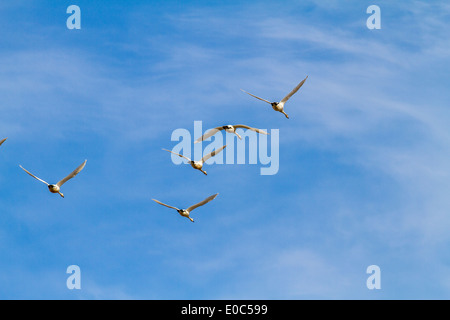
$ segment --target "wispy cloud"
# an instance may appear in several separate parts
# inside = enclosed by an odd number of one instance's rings
[[[34,243],[38,254],[73,256],[79,248],[83,258],[106,267],[104,272],[120,276],[122,271],[107,267],[125,259],[135,280],[122,276],[121,281],[107,280],[108,276],[96,278],[103,270],[87,270],[82,292],[73,298],[98,299],[128,299],[136,297],[201,298],[343,298],[373,297],[366,293],[364,271],[368,264],[381,263],[402,280],[403,264],[411,263],[413,271],[421,272],[429,266],[436,272],[431,289],[448,294],[445,246],[449,240],[448,199],[449,114],[445,102],[449,100],[446,56],[450,48],[447,33],[449,4],[416,2],[382,5],[383,29],[377,32],[365,29],[365,7],[358,3],[361,12],[333,2],[303,1],[288,9],[276,4],[258,7],[248,4],[166,11],[159,22],[166,27],[158,29],[139,6],[124,12],[126,24],[115,37],[93,27],[88,31],[104,37],[116,46],[98,48],[88,41],[73,47],[55,37],[48,47],[21,44],[19,51],[0,53],[1,130],[19,142],[2,146],[8,170],[0,176],[8,187],[9,200],[1,199],[7,214],[22,231],[18,234],[11,225],[0,230],[1,238],[15,245],[18,252],[29,252],[26,239]],[[204,128],[236,121],[255,126],[280,129],[280,172],[274,177],[260,177],[251,166],[218,166],[206,181],[182,167],[174,167],[160,148],[171,148],[170,133],[178,127],[193,129],[193,120],[204,120]],[[58,174],[73,162],[72,156],[90,155],[83,177],[69,187],[76,191],[69,208],[49,197],[38,201],[28,177],[18,175],[16,160],[26,160],[44,173]],[[157,195],[184,205],[194,197],[212,190],[221,192],[216,202],[202,212],[200,221],[193,226],[149,203]],[[285,106],[292,118],[286,121],[267,106],[241,93],[241,88],[273,100],[281,98],[306,75],[310,75],[304,87]],[[11,273],[7,288],[13,288],[14,279],[33,279],[33,264],[14,255],[14,263],[2,262],[4,271],[22,265],[24,272]],[[63,276],[45,272],[45,265],[39,271],[43,281],[32,282],[34,289],[53,279],[65,281]],[[388,278],[402,297],[419,288],[411,284],[406,291],[393,277]],[[54,282],[47,295],[60,295],[64,282]],[[20,196],[11,191],[10,180],[24,185]],[[397,292],[387,290],[385,297],[397,297]],[[12,255],[6,244],[1,251]],[[48,231],[45,237],[37,237],[42,230]],[[55,29],[44,29],[52,35]]]

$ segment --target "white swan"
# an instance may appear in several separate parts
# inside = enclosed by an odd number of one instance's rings
[[[193,222],[195,221],[190,217],[190,212],[198,207],[203,205],[209,202],[217,197],[218,193],[217,193],[194,205],[193,205],[186,209],[180,209],[163,203],[155,199],[151,199],[161,205],[165,206],[169,208],[175,209],[180,215],[189,219]]]
[[[271,102],[269,101],[252,94],[241,89],[244,92],[258,99],[268,103],[271,104],[271,105],[274,110],[283,113],[289,120],[289,116],[285,113],[284,108],[285,103],[286,103],[293,94],[295,94],[304,83],[308,77],[307,75],[306,78],[299,83],[292,91],[279,102]]]
[[[251,130],[259,133],[262,134],[268,135],[268,133],[264,131],[257,128],[253,128],[245,125],[224,125],[226,126],[217,127],[210,130],[206,133],[196,140],[195,139],[194,143],[198,143],[214,135],[218,132],[222,130],[224,130],[227,132],[236,134],[236,136],[240,139],[242,139],[240,135],[236,133],[236,129],[241,128]]]
[[[84,162],[71,173],[66,177],[57,183],[55,184],[50,184],[32,174],[21,166],[20,164],[20,166],[24,171],[34,178],[44,183],[48,186],[50,192],[53,193],[57,193],[62,197],[64,198],[64,195],[60,191],[61,186],[69,180],[76,176],[85,166],[87,161],[86,159]]]
[[[202,168],[204,163],[205,162],[210,158],[221,152],[226,146],[225,144],[224,146],[220,147],[220,148],[213,151],[207,155],[205,155],[202,159],[198,161],[194,161],[185,156],[174,152],[170,150],[164,149],[163,150],[170,152],[181,157],[185,159],[190,163],[193,168],[199,170],[206,175],[207,175],[206,170],[205,172]]]
[[[8,139],[6,138],[5,138],[0,141],[0,146]]]

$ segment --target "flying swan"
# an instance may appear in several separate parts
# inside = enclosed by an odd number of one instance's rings
[[[253,128],[245,125],[224,125],[226,126],[217,127],[210,130],[203,135],[195,141],[194,142],[194,143],[198,143],[205,140],[210,137],[214,135],[218,132],[222,130],[224,130],[227,132],[237,134],[236,135],[239,139],[243,139],[242,138],[238,133],[236,133],[236,129],[241,128],[251,130],[256,132],[262,134],[268,135],[268,133],[264,131],[257,128]]]
[[[25,169],[20,165],[21,168],[27,173],[34,178],[44,183],[48,186],[50,192],[53,193],[57,193],[62,197],[64,198],[64,194],[60,192],[60,190],[61,186],[69,180],[76,176],[85,166],[85,165],[87,161],[86,159],[84,162],[65,178],[55,184],[50,184],[43,180],[37,177]]]
[[[180,215],[187,218],[193,222],[194,222],[194,219],[190,217],[190,212],[195,209],[209,202],[217,197],[218,193],[217,193],[194,205],[193,205],[186,209],[180,209],[163,203],[155,199],[151,199],[161,205],[165,206],[169,208],[175,209]]]
[[[210,158],[221,152],[226,146],[226,144],[218,149],[213,151],[207,155],[206,155],[199,161],[194,161],[185,156],[182,155],[166,149],[162,149],[164,150],[172,153],[187,160],[191,165],[193,168],[199,170],[206,175],[207,175],[206,170],[205,172],[202,168],[204,163],[205,162]]]
[[[258,99],[268,103],[271,104],[271,105],[274,110],[283,113],[289,120],[289,116],[285,113],[284,108],[285,103],[290,99],[290,97],[296,93],[304,83],[308,77],[307,75],[306,78],[299,83],[292,91],[279,102],[270,102],[257,96],[245,91],[241,89],[244,92]]]

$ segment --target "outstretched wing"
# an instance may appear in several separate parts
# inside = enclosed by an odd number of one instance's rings
[[[0,146],[8,139],[6,138],[5,138],[0,141]]]
[[[69,180],[76,176],[81,170],[85,167],[87,160],[86,160],[71,173],[66,177],[60,181],[56,184],[59,188],[60,187]]]
[[[210,130],[203,135],[201,137],[194,141],[194,143],[198,143],[214,135],[219,131],[225,129],[222,127],[218,127]]]
[[[48,186],[50,184],[45,181],[37,177],[25,169],[20,165],[19,164],[20,168],[21,168],[27,173],[34,178],[44,183]]]
[[[179,210],[178,208],[165,204],[155,199],[151,199],[161,205],[165,206],[169,208],[176,209],[174,210]]]
[[[268,103],[270,104],[272,103],[267,100],[261,98],[252,94],[241,89],[241,91],[242,91],[250,95],[251,96],[252,96],[260,100]]]
[[[234,125],[235,128],[242,128],[251,130],[259,133],[262,134],[268,135],[269,133],[266,132],[257,128],[250,127],[245,125]]]
[[[206,161],[210,158],[221,152],[226,146],[225,144],[224,146],[220,147],[220,148],[213,151],[207,155],[206,155],[200,160],[204,163]]]
[[[308,77],[307,75],[306,78],[299,83],[289,94],[280,101],[282,103],[284,103],[289,100],[290,97],[297,92],[304,83]]]
[[[166,149],[162,149],[162,150],[167,151],[179,156],[180,157],[181,157],[189,161],[190,163],[191,159],[189,159],[189,158],[185,156],[174,152]]]
[[[207,203],[216,198],[218,194],[219,193],[217,193],[194,205],[193,205],[186,209],[186,210],[190,212],[200,206],[202,206]]]

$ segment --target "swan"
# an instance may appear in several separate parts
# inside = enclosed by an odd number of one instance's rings
[[[210,158],[221,152],[226,146],[225,144],[224,146],[220,147],[220,148],[213,151],[207,155],[205,155],[202,159],[198,161],[194,161],[185,156],[174,152],[170,150],[164,149],[163,150],[170,152],[181,157],[185,159],[190,163],[193,168],[199,170],[206,175],[207,175],[206,170],[205,172],[202,168],[204,163],[205,162]]]
[[[210,130],[195,141],[194,142],[194,143],[198,143],[214,135],[218,132],[222,130],[224,130],[227,132],[237,134],[236,135],[239,139],[243,139],[242,138],[238,133],[236,133],[236,129],[241,128],[251,130],[259,133],[262,134],[268,135],[268,133],[262,130],[257,128],[253,128],[245,125],[224,125],[226,126],[222,126],[214,128]]]
[[[180,215],[187,218],[191,221],[194,222],[194,219],[190,217],[190,212],[198,207],[202,206],[207,203],[216,198],[218,194],[219,193],[217,193],[194,205],[193,205],[186,209],[180,209],[163,203],[155,199],[151,199],[161,205],[165,206],[169,208],[175,209]]]
[[[60,181],[55,184],[50,184],[43,180],[37,177],[28,171],[20,165],[19,166],[27,173],[34,178],[44,183],[48,186],[50,192],[53,193],[57,193],[62,197],[64,198],[64,194],[60,192],[60,189],[63,184],[74,177],[85,167],[87,160],[85,160],[85,161],[66,177]]]
[[[271,102],[269,101],[252,94],[241,89],[244,92],[258,99],[268,103],[271,104],[271,105],[274,110],[283,113],[289,120],[289,116],[285,113],[284,108],[285,103],[290,99],[290,97],[296,93],[304,83],[308,77],[307,75],[306,78],[299,83],[294,89],[279,102]]]

